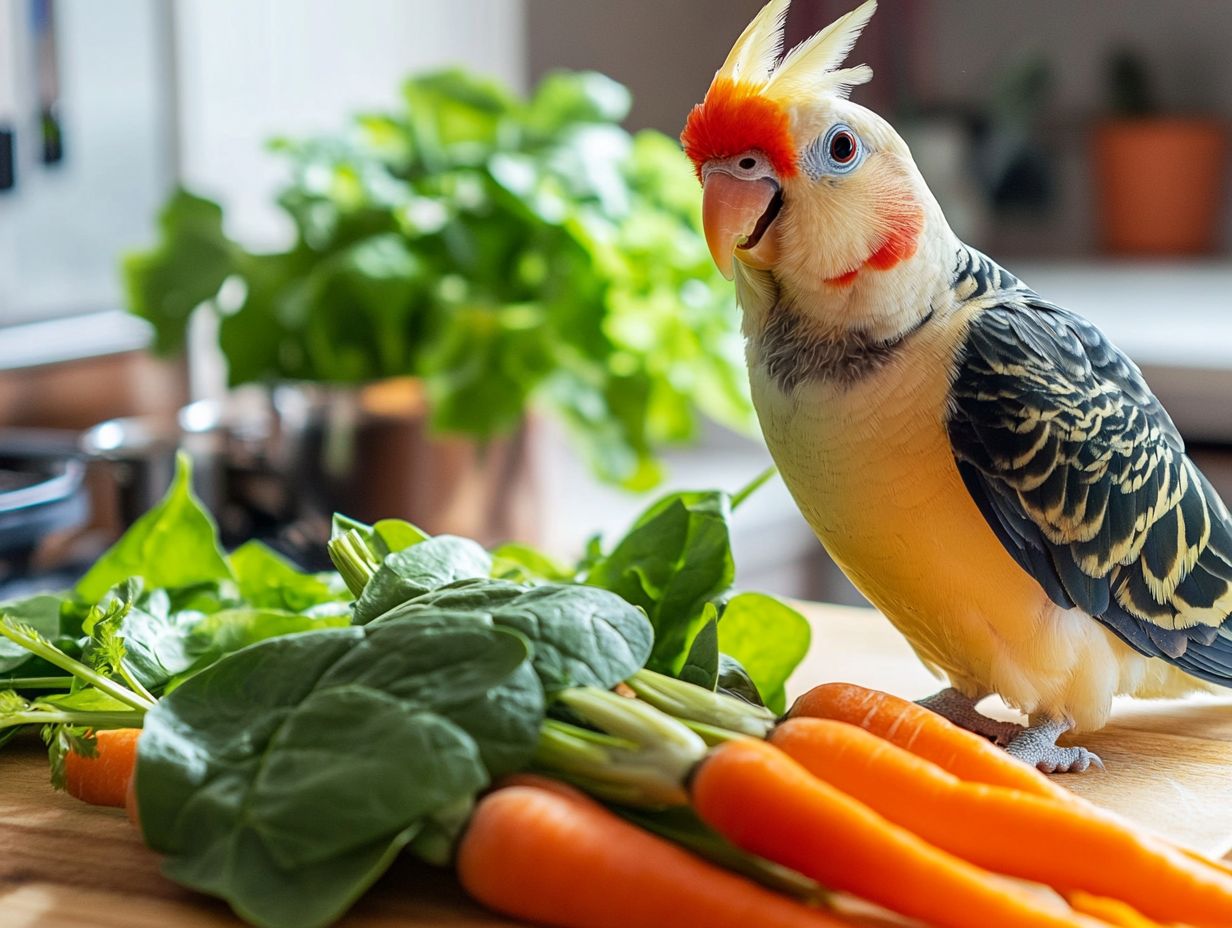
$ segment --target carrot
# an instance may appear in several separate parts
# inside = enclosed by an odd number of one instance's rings
[[[787,716],[834,719],[856,725],[938,765],[961,779],[1006,787],[1090,808],[1094,806],[1027,765],[1019,762],[983,738],[961,729],[930,710],[887,693],[847,683],[827,683],[819,685],[797,699]],[[1183,846],[1175,845],[1182,853],[1206,867],[1232,875],[1232,865],[1203,856]]]
[[[962,779],[1008,787],[1066,802],[1076,801],[1077,797],[1033,768],[1013,758],[984,738],[960,728],[929,709],[887,693],[847,683],[826,683],[815,687],[797,699],[788,713],[788,718],[807,717],[829,719],[850,723],[932,762]]]
[[[715,866],[624,821],[584,796],[519,784],[498,790],[480,801],[457,851],[457,871],[464,889],[482,904],[510,916],[564,928],[678,928],[695,925],[711,928],[838,928],[850,923],[795,902]]]
[[[503,789],[516,786],[534,788],[555,793],[564,797],[589,802],[594,801],[582,790],[556,778],[529,772],[516,772],[502,777],[495,784],[496,789]]]
[[[1118,928],[1162,928],[1159,923],[1146,918],[1124,902],[1075,891],[1066,896],[1074,910],[1090,915]]]
[[[691,788],[693,804],[700,817],[738,846],[792,868],[835,889],[849,891],[889,909],[941,928],[1055,928],[1099,924],[1059,903],[1052,904],[1027,890],[935,847],[818,778],[772,744],[742,738],[715,747],[695,772]]]
[[[125,807],[126,795],[136,762],[137,742],[142,729],[114,729],[96,731],[97,754],[93,757],[85,757],[71,750],[65,757],[65,787],[69,794],[88,803],[108,806]]]
[[[989,870],[1048,884],[1060,890],[1080,890],[1125,901],[1148,917],[1225,928],[1232,924],[1232,879],[1214,869],[1198,864],[1170,844],[1141,833],[1112,815],[1085,804],[1080,806],[983,783],[965,783],[936,765],[850,724],[829,720],[799,718],[781,724],[772,735],[772,743],[825,783],[861,802],[885,818],[950,853]]]

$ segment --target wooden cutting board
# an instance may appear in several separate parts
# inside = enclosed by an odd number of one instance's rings
[[[158,875],[158,857],[144,847],[121,811],[87,806],[48,787],[45,754],[36,739],[0,749],[0,928],[201,928],[240,925],[223,903],[185,890]],[[1108,771],[1062,777],[1061,781],[1086,797],[1174,839],[1213,854],[1225,855],[1232,843],[1232,698],[1225,700],[1118,704],[1110,728],[1082,740],[1105,758]],[[915,698],[939,687],[884,618],[871,610],[809,604],[802,607],[814,624],[814,645],[793,683],[796,693],[822,680],[849,680]],[[447,873],[400,860],[341,924],[350,928],[392,928],[396,926],[455,928],[493,928],[517,924],[487,913],[470,903]],[[988,710],[1013,717],[1002,707]]]

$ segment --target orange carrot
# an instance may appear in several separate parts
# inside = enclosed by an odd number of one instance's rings
[[[892,823],[862,803],[817,778],[775,746],[750,738],[720,744],[699,767],[692,781],[692,801],[700,817],[738,846],[801,872],[833,888],[848,891],[897,912],[942,928],[1055,928],[1099,924],[1057,901],[1053,904],[1026,889],[933,846],[907,830]]]
[[[480,801],[459,846],[456,869],[464,889],[479,902],[503,914],[561,928],[680,928],[695,925],[711,928],[837,928],[851,924],[793,901],[713,865],[625,821],[584,796],[520,785],[497,790]]]
[[[594,802],[583,790],[556,778],[529,772],[516,772],[502,777],[495,784],[495,789],[503,789],[516,786],[535,788],[555,793],[562,796],[588,802]]]
[[[1068,901],[1074,909],[1097,918],[1110,925],[1119,928],[1162,928],[1161,924],[1145,917],[1124,902],[1077,891],[1067,894]]]
[[[936,713],[917,704],[883,692],[847,683],[826,683],[815,687],[797,699],[788,713],[788,718],[805,717],[830,719],[850,723],[936,764],[961,779],[1009,787],[1061,801],[1074,801],[1077,797],[1033,768],[1011,757],[986,739],[958,727]]]
[[[822,781],[860,801],[880,815],[942,849],[989,870],[1048,884],[1060,890],[1079,890],[1124,901],[1150,918],[1184,921],[1213,928],[1232,925],[1232,879],[1214,869],[1196,863],[1169,844],[1140,832],[1116,817],[1089,805],[1066,804],[1004,787],[964,782],[937,766],[855,726],[831,720],[798,718],[781,724],[772,735],[772,743]]]
[[[825,718],[851,723],[934,763],[961,779],[1007,787],[1086,807],[1093,807],[1085,800],[1054,782],[1036,770],[1018,762],[984,739],[954,725],[935,713],[916,704],[883,692],[847,683],[826,683],[815,687],[796,701],[787,716]],[[1223,873],[1232,874],[1232,865],[1211,859],[1178,845],[1179,851],[1205,866]]]
[[[66,790],[71,795],[86,802],[98,805],[125,807],[129,783],[132,777],[136,761],[137,743],[142,729],[99,730],[95,734],[98,753],[93,757],[86,757],[71,751],[65,757]]]

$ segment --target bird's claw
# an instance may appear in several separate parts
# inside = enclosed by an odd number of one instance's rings
[[[1103,761],[1097,754],[1080,746],[1063,747],[1056,744],[1055,739],[1070,727],[1064,723],[1049,722],[1041,725],[1025,728],[1006,745],[1007,753],[1045,773],[1082,773],[1093,767],[1105,769]]]

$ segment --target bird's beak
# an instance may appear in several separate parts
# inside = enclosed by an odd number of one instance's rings
[[[771,267],[777,258],[777,235],[765,234],[777,214],[781,203],[780,186],[771,178],[742,179],[719,170],[707,173],[703,188],[702,217],[706,240],[713,259],[720,272],[729,280],[734,278],[733,255],[749,266],[764,269]]]

